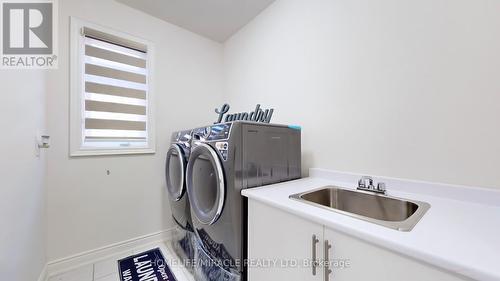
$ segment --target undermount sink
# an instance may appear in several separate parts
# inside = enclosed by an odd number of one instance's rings
[[[398,198],[364,191],[347,189],[334,186],[326,186],[315,190],[297,194],[291,195],[290,198],[306,203],[370,222],[401,231],[411,231],[418,222],[430,207],[429,203]]]

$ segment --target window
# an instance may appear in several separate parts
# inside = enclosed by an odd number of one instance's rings
[[[72,18],[71,23],[71,102],[70,143],[72,156],[87,155],[142,153],[154,153],[154,147],[155,143],[153,125],[151,71],[152,44],[140,39]]]

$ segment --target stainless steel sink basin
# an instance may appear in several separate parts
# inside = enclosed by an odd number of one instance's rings
[[[364,191],[346,189],[334,186],[326,186],[319,189],[307,192],[291,195],[290,198],[306,203],[370,222],[401,231],[410,231],[419,221],[430,207],[429,203],[387,196]]]

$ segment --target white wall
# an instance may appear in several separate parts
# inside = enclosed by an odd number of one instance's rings
[[[46,201],[46,187],[45,183],[46,163],[45,152],[41,152],[40,157],[36,157],[35,150],[35,141],[38,130],[43,130],[45,126],[46,81],[45,72],[41,70],[0,70],[0,126],[3,130],[0,152],[0,168],[1,172],[0,201],[0,280],[27,281],[37,280],[46,262],[46,237],[47,232]]]
[[[224,53],[226,84],[225,94],[236,112],[251,109],[257,101],[266,107],[276,107],[273,122],[299,124],[303,126],[303,168],[317,167],[390,176],[479,186],[500,187],[500,131],[498,126],[500,118],[500,22],[500,2],[492,0],[430,0],[412,1],[390,0],[278,0],[226,43]]]
[[[59,69],[50,76],[50,89],[48,97],[48,126],[53,139],[48,162],[48,175],[49,257],[50,261],[121,241],[167,229],[172,226],[171,216],[165,191],[163,166],[171,132],[209,123],[216,117],[213,109],[221,104],[222,90],[222,45],[216,43],[110,0],[97,0],[87,1],[66,0],[59,1],[60,17],[60,42]],[[155,45],[156,53],[154,74],[155,80],[157,151],[154,155],[119,156],[73,158],[69,157],[68,123],[69,117],[69,16],[74,16],[152,41]],[[106,170],[110,170],[110,176],[106,175]]]

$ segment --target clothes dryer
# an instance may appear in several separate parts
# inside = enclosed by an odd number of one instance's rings
[[[186,183],[191,206],[192,219],[197,239],[195,246],[196,252],[195,276],[198,281],[235,280],[245,280],[246,276],[245,264],[247,240],[247,201],[241,194],[242,189],[266,185],[301,178],[301,128],[280,125],[237,121],[239,122],[218,124],[193,130],[192,149],[187,166]]]

